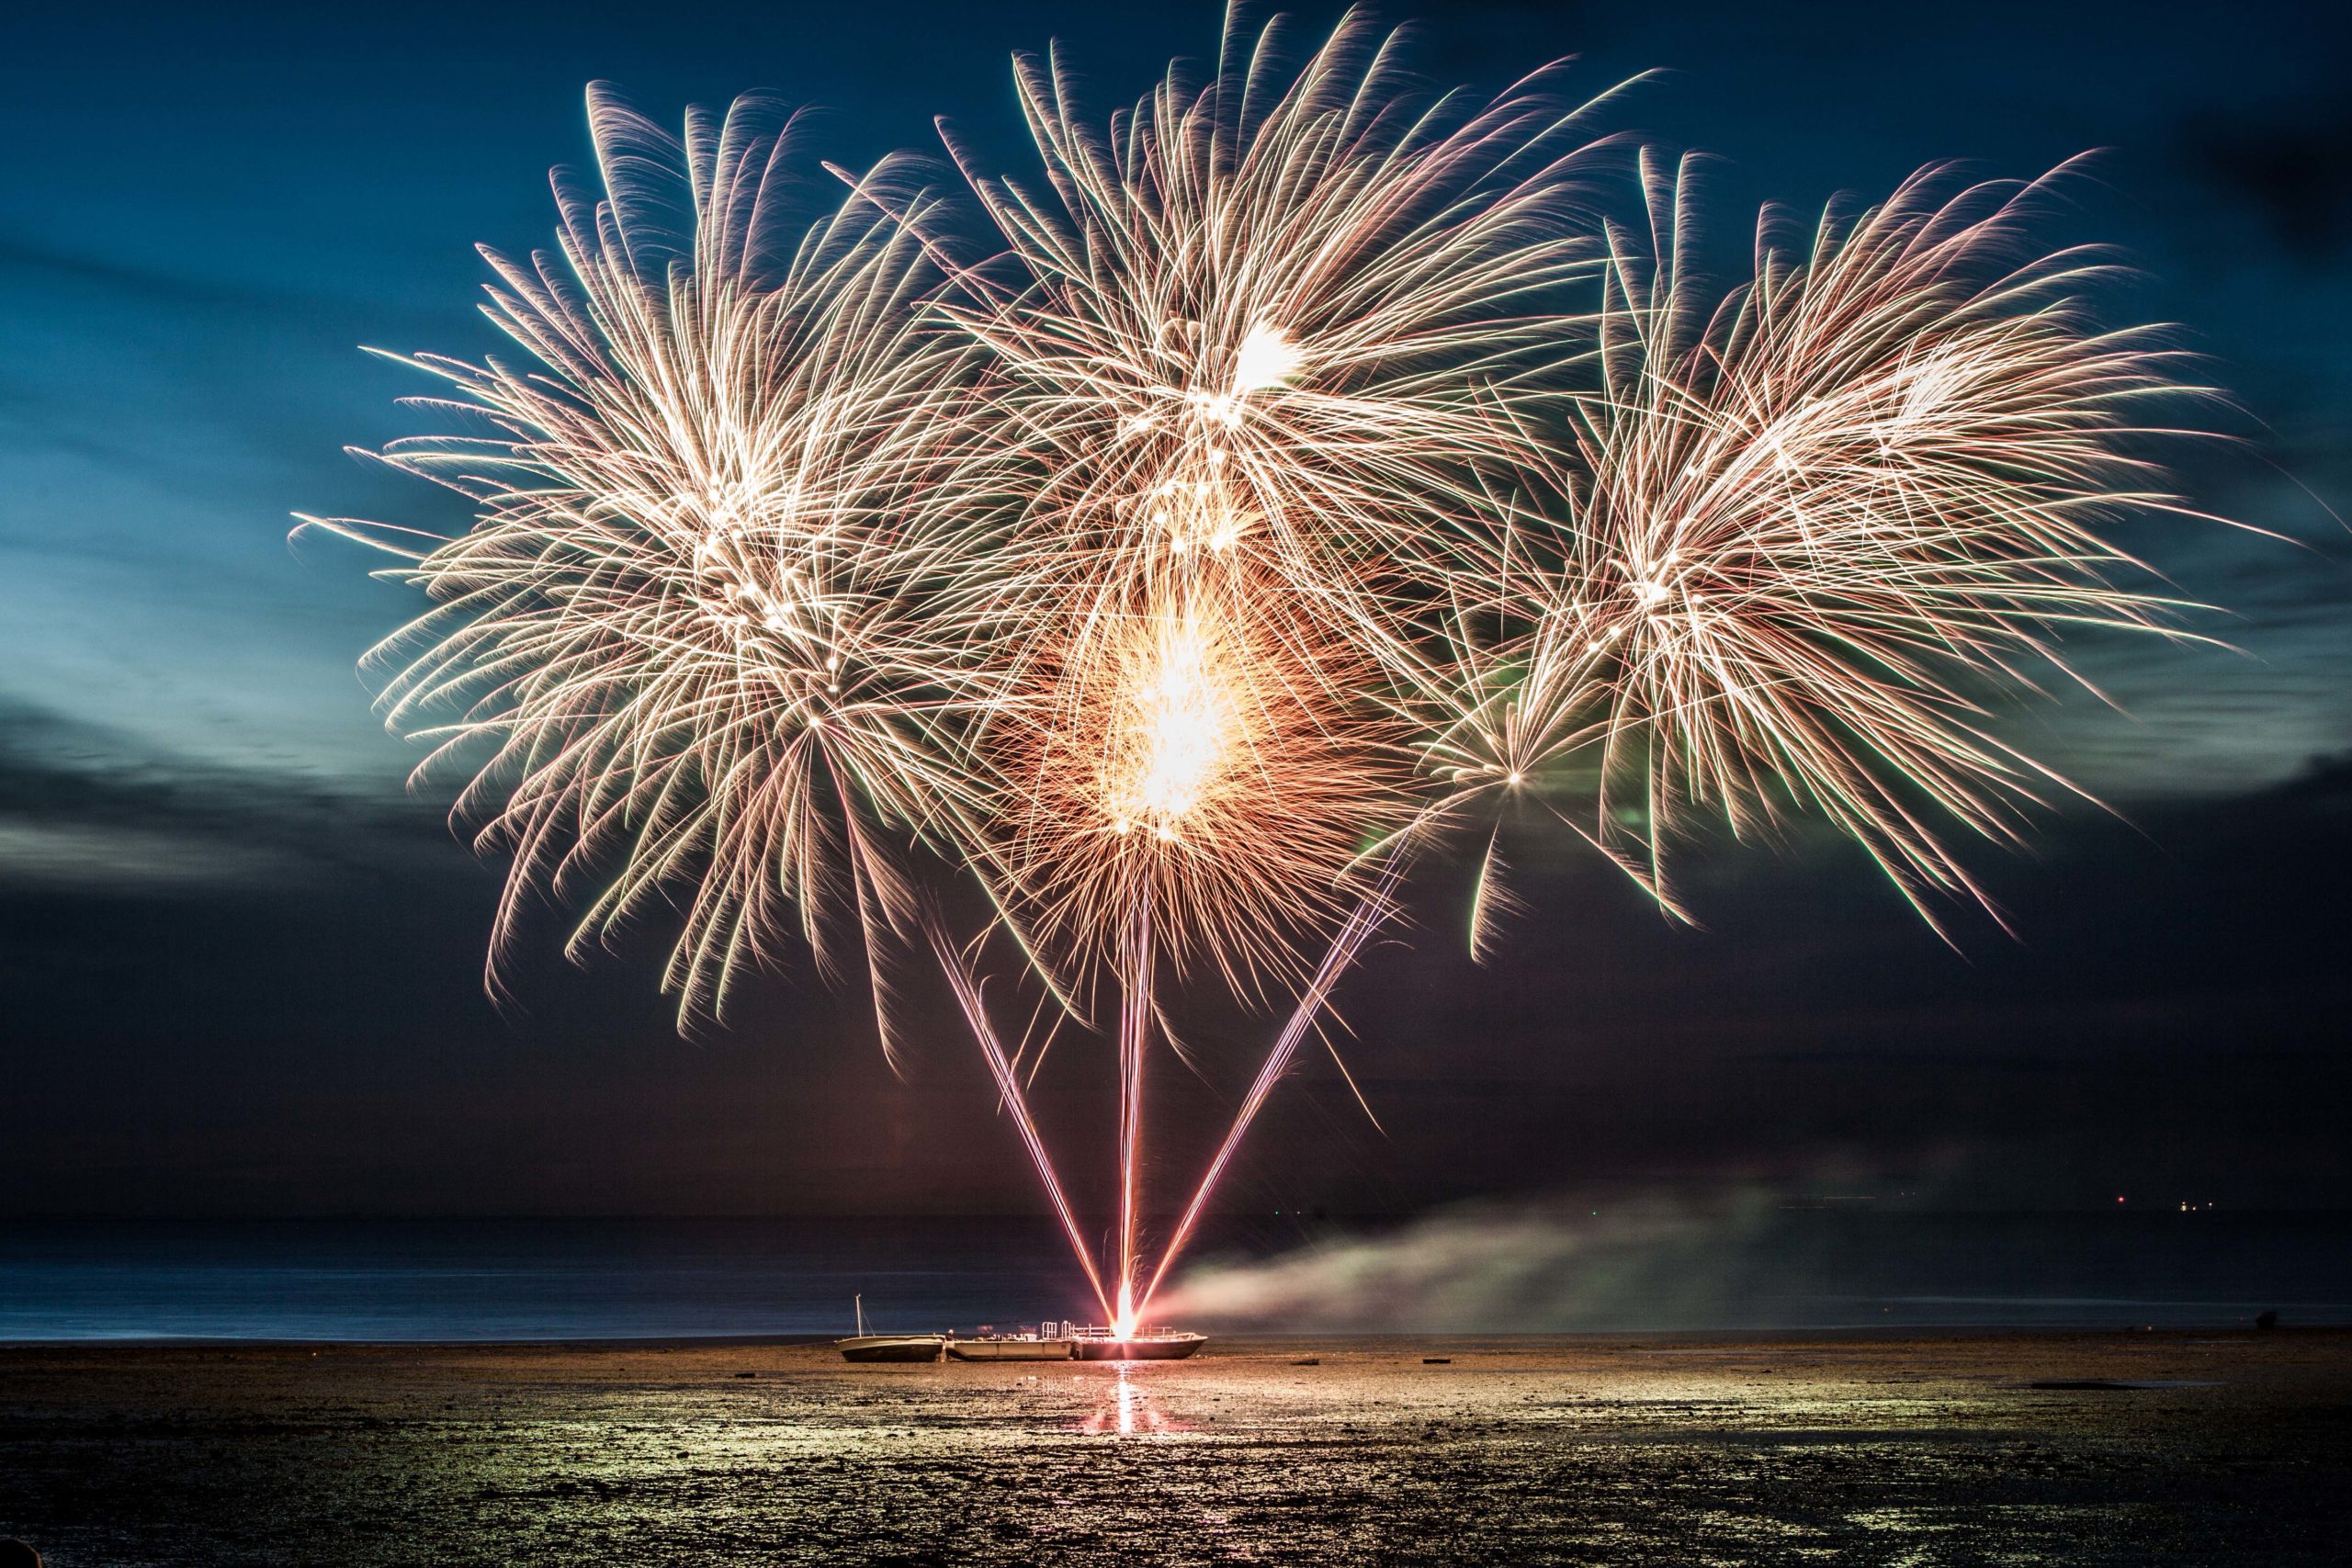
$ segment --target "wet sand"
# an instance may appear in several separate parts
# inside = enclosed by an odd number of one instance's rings
[[[824,1346],[0,1348],[0,1532],[30,1540],[57,1568],[160,1565],[845,1562],[2169,1563],[2222,1565],[2341,1562],[2352,1534],[2352,1331],[1877,1337],[1216,1340],[1198,1360],[1132,1368],[1075,1364],[848,1367]]]

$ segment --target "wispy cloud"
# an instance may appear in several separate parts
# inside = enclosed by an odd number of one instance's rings
[[[95,894],[180,896],[242,886],[288,886],[331,870],[359,866],[417,873],[419,852],[445,846],[447,836],[431,809],[390,793],[371,796],[320,786],[281,773],[237,770],[187,761],[145,745],[130,737],[0,694],[0,891],[74,890]]]

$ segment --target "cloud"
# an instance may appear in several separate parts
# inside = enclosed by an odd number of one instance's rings
[[[92,891],[101,887],[156,891],[177,888],[209,891],[228,883],[281,882],[302,870],[305,863],[281,852],[196,835],[119,827],[80,827],[0,818],[0,886],[11,888],[51,887]]]
[[[393,398],[417,389],[411,374],[368,360],[361,344],[433,344],[462,353],[481,345],[484,329],[458,295],[445,311],[424,311],[376,295],[172,271],[117,258],[60,250],[0,231],[0,289],[12,310],[0,322],[0,457],[24,463],[59,457],[176,495],[192,491],[275,522],[313,485],[352,486],[345,443],[388,435],[398,420]],[[22,489],[28,468],[18,471],[12,510],[30,511]]]
[[[2202,114],[2182,122],[2177,137],[2190,170],[2227,197],[2252,209],[2289,254],[2310,265],[2331,265],[2342,261],[2352,245],[2352,187],[2343,173],[2352,162],[2352,114],[2338,96],[2279,107],[2266,116]]]
[[[363,319],[419,333],[447,328],[452,313],[423,312],[386,299],[308,288],[256,283],[167,269],[54,247],[0,231],[0,275],[17,274],[20,281],[50,287],[63,286],[107,296],[119,302],[150,306],[179,313],[202,312],[245,320],[260,319],[305,330],[319,326],[322,317],[338,321]]]
[[[14,895],[70,889],[114,895],[195,896],[231,886],[286,886],[331,870],[401,868],[413,874],[419,843],[447,840],[434,812],[397,795],[366,797],[283,776],[192,762],[146,746],[111,730],[0,694],[0,890]]]
[[[209,279],[52,248],[16,236],[0,233],[0,273],[27,274],[48,283],[63,283],[177,310],[224,310],[272,315],[297,311],[318,299],[300,293]]]

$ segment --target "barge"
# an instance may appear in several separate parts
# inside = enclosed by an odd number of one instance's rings
[[[1094,1361],[1168,1360],[1190,1358],[1207,1341],[1203,1334],[1163,1327],[1137,1327],[1123,1336],[1111,1327],[1071,1327],[1075,1359]]]

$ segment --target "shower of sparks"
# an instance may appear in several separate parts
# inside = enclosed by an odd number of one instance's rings
[[[1404,770],[1381,755],[1382,716],[1366,705],[1333,703],[1331,690],[1377,673],[1361,663],[1336,669],[1346,644],[1313,645],[1310,626],[1282,624],[1282,597],[1238,566],[1145,583],[1126,611],[1102,613],[1048,664],[1033,665],[1037,693],[996,724],[1010,790],[1011,862],[1021,869],[1029,928],[1043,947],[1126,972],[1161,953],[1181,964],[1203,953],[1238,987],[1291,976],[1303,932],[1340,920],[1361,892],[1361,844],[1398,821]],[[1138,919],[1149,931],[1148,953],[1119,953],[1117,945]]]
[[[513,857],[492,945],[493,971],[537,893],[585,904],[570,945],[574,956],[679,901],[685,916],[664,975],[685,1022],[719,1010],[741,971],[773,957],[778,933],[797,931],[823,965],[837,963],[832,915],[843,909],[869,958],[914,919],[895,840],[941,832],[989,803],[989,784],[948,733],[987,706],[999,682],[968,569],[987,549],[978,512],[955,503],[981,468],[956,457],[969,431],[975,354],[912,309],[932,280],[918,243],[856,203],[796,237],[786,234],[776,195],[791,126],[771,132],[767,106],[746,100],[721,120],[691,117],[683,144],[597,91],[589,107],[604,195],[559,194],[558,251],[520,263],[495,256],[488,314],[536,363],[413,361],[454,389],[435,403],[488,433],[401,443],[384,459],[458,490],[481,508],[472,531],[445,541],[356,524],[335,525],[410,558],[395,571],[437,604],[371,656],[395,671],[382,700],[390,725],[436,743],[420,774],[470,773],[457,804],[483,847]],[[673,185],[684,187],[688,241],[672,238]]]
[[[1156,90],[1098,130],[1083,115],[1061,59],[1019,62],[1015,85],[1046,177],[1041,190],[981,175],[957,156],[1008,248],[1007,265],[967,269],[949,312],[989,355],[994,434],[1029,473],[1019,567],[1085,622],[1127,609],[1136,580],[1238,555],[1317,642],[1352,639],[1380,661],[1411,664],[1412,619],[1394,595],[1427,600],[1454,581],[1492,535],[1491,482],[1539,457],[1532,414],[1544,394],[1563,385],[1563,344],[1588,335],[1570,306],[1600,259],[1589,210],[1602,147],[1584,135],[1592,110],[1555,104],[1547,70],[1483,106],[1458,94],[1429,101],[1406,78],[1395,38],[1351,16],[1293,73],[1272,26],[1251,38],[1235,12],[1205,85],[1172,70]]]
[[[1989,732],[1992,705],[2005,692],[2072,678],[2057,637],[2089,627],[2181,633],[2182,602],[2143,591],[2154,578],[2105,538],[2104,526],[2152,513],[2188,513],[2145,451],[2160,405],[2204,395],[2172,376],[2178,360],[2149,331],[2099,332],[2081,299],[2106,266],[2083,254],[2021,254],[2019,234],[2045,182],[1961,186],[1938,169],[1917,175],[1880,206],[1824,218],[1809,237],[1759,225],[1754,281],[1718,296],[1681,270],[1692,199],[1688,173],[1644,162],[1650,243],[1613,234],[1598,338],[1599,390],[1578,400],[1556,483],[1567,519],[1557,555],[1516,575],[1496,602],[1521,635],[1468,668],[1471,696],[1431,751],[1445,777],[1464,790],[1519,786],[1580,755],[1597,776],[1589,834],[1669,904],[1664,861],[1679,826],[1711,811],[1745,834],[1809,808],[1860,841],[1908,896],[1978,893],[1948,840],[1952,829],[2018,842],[2028,809],[2067,784]]]
[[[1511,470],[1539,459],[1533,411],[1561,382],[1559,347],[1579,333],[1569,290],[1595,267],[1583,111],[1562,109],[1533,78],[1489,103],[1415,98],[1388,37],[1351,17],[1293,73],[1271,28],[1252,38],[1234,19],[1205,85],[1175,73],[1102,130],[1083,118],[1060,60],[1021,62],[1016,86],[1046,175],[1043,190],[971,174],[1012,265],[971,270],[947,311],[989,355],[990,429],[1006,468],[1030,476],[1009,565],[1054,629],[1030,659],[1035,711],[1012,724],[1015,865],[1033,932],[1080,983],[1104,967],[1120,994],[1121,1172],[1117,1280],[1124,1293],[1139,1280],[1142,1093],[1160,976],[1206,960],[1238,991],[1306,984],[1315,951],[1372,895],[1363,846],[1400,828],[1413,807],[1404,740],[1381,695],[1421,682],[1419,615],[1480,571],[1497,536],[1490,496]],[[1148,1302],[1115,1302],[1121,1322]]]
[[[1368,730],[1378,712],[1329,700],[1347,682],[1312,654],[1304,628],[1268,626],[1269,606],[1280,604],[1238,561],[1148,576],[1129,614],[1100,616],[1079,650],[1063,649],[1039,696],[1000,724],[1016,754],[1000,766],[1011,784],[1012,863],[1023,881],[1023,915],[1039,944],[1082,976],[1102,969],[1119,996],[1120,1152],[1119,1290],[1131,1292],[1139,1268],[1144,1077],[1157,1011],[1155,977],[1204,952],[1233,987],[1252,992],[1295,979],[1288,967],[1317,931],[1367,897],[1358,853],[1365,836],[1395,826],[1404,771],[1383,761]],[[1114,1313],[1125,1320],[1148,1303],[1123,1299]]]
[[[599,91],[590,97],[602,193],[560,192],[558,251],[496,268],[489,311],[530,364],[418,358],[475,434],[398,444],[384,460],[458,489],[480,513],[459,537],[314,519],[392,552],[435,607],[380,647],[388,721],[435,742],[424,775],[463,774],[457,811],[513,863],[492,940],[492,972],[536,898],[576,908],[572,954],[678,910],[665,980],[690,1025],[797,932],[828,970],[854,938],[891,1048],[887,964],[926,950],[944,974],[1114,1331],[1133,1334],[1254,1121],[1430,842],[1475,831],[1471,948],[1483,957],[1510,908],[1492,807],[1529,791],[1634,874],[1670,909],[1667,854],[1685,825],[1713,814],[1744,835],[1810,810],[1862,843],[1914,901],[1973,893],[1953,839],[2016,840],[2056,778],[1992,734],[1991,705],[2065,669],[2060,638],[2085,626],[2186,634],[2109,530],[2154,512],[2190,516],[2148,454],[2161,400],[2194,396],[2159,340],[2092,322],[2097,261],[2024,248],[2035,186],[1961,188],[1934,171],[1803,236],[1760,225],[1753,280],[1713,294],[1686,270],[1690,181],[1643,156],[1645,226],[1614,225],[1603,151],[1539,73],[1491,102],[1415,96],[1388,36],[1351,17],[1297,69],[1234,25],[1204,86],[1176,74],[1101,130],[1081,116],[1059,58],[1015,73],[1046,180],[1036,191],[964,168],[1003,253],[971,264],[954,211],[884,164],[806,230],[783,207],[790,128],[751,101],[673,140]],[[1170,1234],[1144,1235],[1148,1066],[1169,1035],[1159,986],[1200,973],[1285,1018]],[[1114,1257],[1102,1269],[1024,1097],[1050,1038],[1113,1016],[1120,1088]],[[973,964],[996,933],[1052,1002],[1012,1048],[997,1034]],[[978,878],[993,918],[960,943],[919,883],[917,844]]]

